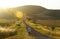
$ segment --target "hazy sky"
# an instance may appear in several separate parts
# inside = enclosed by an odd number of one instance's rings
[[[60,0],[0,0],[0,8],[13,7],[15,7],[27,5],[35,5],[42,6],[49,9],[60,9]]]

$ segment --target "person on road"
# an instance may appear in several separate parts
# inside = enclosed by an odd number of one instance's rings
[[[31,28],[32,27],[27,27],[27,30],[30,35],[32,30]]]

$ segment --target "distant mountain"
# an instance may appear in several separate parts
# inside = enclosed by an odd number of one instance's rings
[[[27,17],[34,19],[34,18],[37,19],[44,19],[46,13],[48,13],[48,10],[47,9],[40,6],[28,5],[26,6],[24,6],[16,8],[17,10],[21,11],[26,14]],[[46,15],[46,17],[47,17],[47,16]]]
[[[45,8],[40,6],[30,5],[25,5],[27,6],[23,6],[16,8],[16,9],[25,13],[26,14],[28,18],[37,19],[44,20],[48,20],[53,19],[54,20],[58,19],[59,21],[60,17],[60,10],[49,10]]]
[[[28,19],[28,20],[33,22],[36,23],[49,26],[53,25],[56,26],[60,26],[59,22],[60,24],[60,10],[50,10],[40,6],[28,5],[24,6],[22,6],[14,9],[21,11],[25,14],[26,14],[26,19]]]

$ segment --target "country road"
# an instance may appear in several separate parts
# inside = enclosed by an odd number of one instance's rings
[[[29,36],[34,37],[36,39],[55,39],[42,34],[31,27],[27,24],[26,23],[25,21],[22,22],[25,24],[26,28],[26,30],[29,26],[32,30],[30,35],[29,33]]]

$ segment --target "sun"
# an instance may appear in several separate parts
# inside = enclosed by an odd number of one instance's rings
[[[16,12],[16,17],[21,18],[23,17],[23,12],[19,11]]]

